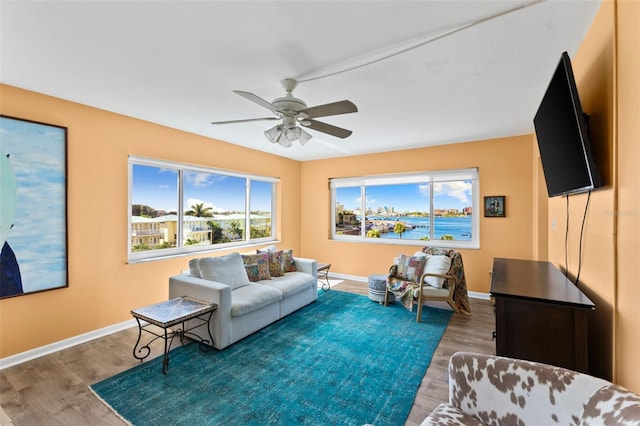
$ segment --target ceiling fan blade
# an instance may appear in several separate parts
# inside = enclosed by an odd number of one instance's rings
[[[323,117],[327,116],[351,113],[357,112],[358,110],[355,104],[347,100],[340,101],[331,103],[317,106],[305,108],[298,111],[298,113],[304,113],[309,118]]]
[[[273,120],[279,120],[279,118],[273,117],[268,117],[264,118],[260,118],[246,119],[235,120],[223,121],[211,122],[211,124],[218,125],[239,123],[256,121]]]
[[[280,112],[269,102],[263,99],[252,93],[238,90],[234,90],[233,92],[245,98],[274,112],[275,114]]]
[[[304,120],[310,123],[306,125],[301,123],[300,124],[311,129],[328,134],[341,138],[345,138],[351,135],[352,131],[345,129],[332,125],[314,120]]]

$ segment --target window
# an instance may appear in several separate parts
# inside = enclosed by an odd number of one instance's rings
[[[405,174],[332,179],[330,183],[332,208],[332,238],[338,240],[413,245],[436,245],[444,247],[479,248],[479,206],[478,173],[476,168],[459,170]]]
[[[216,249],[274,240],[273,227],[276,218],[274,204],[277,178],[253,176],[201,167],[135,157],[129,157],[129,260],[133,261]]]

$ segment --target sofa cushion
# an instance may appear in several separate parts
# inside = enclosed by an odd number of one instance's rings
[[[309,274],[301,272],[290,272],[281,277],[275,277],[268,281],[262,281],[261,284],[275,288],[281,292],[284,298],[288,297],[293,294],[306,290],[317,285],[315,279]]]
[[[480,420],[447,403],[442,403],[437,407],[436,407],[426,419],[422,422],[420,426],[433,426],[437,425],[458,426],[480,426],[485,425]]]
[[[290,250],[283,250],[284,264],[284,271],[285,273],[289,272],[293,272],[297,271],[297,268],[294,260],[293,253],[293,249],[288,249]]]
[[[423,296],[428,297],[447,297],[449,294],[449,289],[445,288],[437,288],[429,286],[423,286]],[[413,292],[413,296],[417,298],[419,295],[419,288],[415,288]]]
[[[259,254],[241,255],[243,260],[244,266],[250,282],[255,282],[262,280],[267,280],[271,279],[269,269],[269,253],[261,253]]]
[[[240,316],[259,309],[270,304],[277,303],[283,298],[282,293],[276,289],[272,287],[255,283],[250,283],[245,286],[236,289],[231,292],[231,301],[232,299],[231,314],[232,317]]]
[[[267,252],[269,255],[269,272],[271,277],[279,277],[284,275],[284,256],[282,250],[271,251],[261,250],[257,250],[258,254]]]
[[[445,256],[428,255],[426,258],[426,264],[424,268],[424,273],[430,273],[439,274],[443,275],[448,273],[451,265],[451,260],[449,257]],[[442,288],[445,280],[445,278],[431,276],[427,276],[425,279],[425,283],[432,287],[438,288],[438,289]]]
[[[243,263],[240,253],[232,253],[227,255],[215,257],[201,258],[198,263],[198,267],[201,277],[205,279],[218,282],[230,286],[232,290],[245,286],[249,284],[249,279]]]

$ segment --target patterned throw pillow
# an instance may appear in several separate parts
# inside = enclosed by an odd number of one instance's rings
[[[417,283],[419,282],[423,272],[426,261],[426,257],[420,256],[409,256],[402,254],[398,259],[397,270],[396,277],[406,281]]]
[[[294,272],[298,270],[294,261],[293,253],[293,249],[288,249],[290,250],[283,250],[284,262],[284,272]]]
[[[257,250],[258,254],[267,253],[269,257],[269,272],[271,277],[277,277],[284,276],[284,259],[283,250],[270,251]]]
[[[249,255],[242,255],[244,266],[249,277],[249,281],[254,282],[262,280],[267,280],[271,279],[269,268],[269,257],[268,253],[259,253],[261,254]]]

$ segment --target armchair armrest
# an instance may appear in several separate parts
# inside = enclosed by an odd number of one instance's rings
[[[424,273],[421,277],[420,282],[420,293],[425,285],[430,285],[425,282],[425,277],[436,277],[445,279],[443,287],[449,290],[449,295],[451,298],[455,289],[455,278],[453,275],[449,274]]]
[[[440,274],[432,273],[426,272],[428,273],[423,273],[420,280],[422,282],[424,282],[425,278],[430,276],[431,277],[436,277],[443,278],[449,280],[449,279],[454,280],[455,277],[453,275],[449,274]]]

